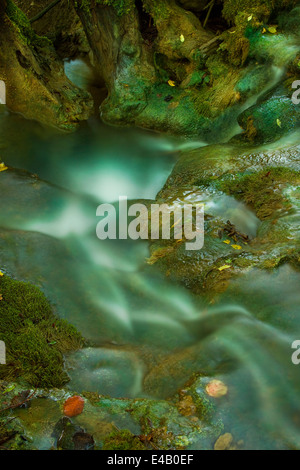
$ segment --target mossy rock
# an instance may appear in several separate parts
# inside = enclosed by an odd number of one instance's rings
[[[34,45],[42,47],[44,46],[48,46],[52,44],[48,38],[39,36],[34,32],[28,19],[24,13],[15,5],[15,3],[10,0],[7,0],[7,4],[6,13],[9,18],[13,23],[17,29],[22,39],[26,44],[34,46]]]
[[[82,347],[83,339],[76,329],[63,320],[58,319],[54,316],[51,306],[42,292],[36,287],[30,284],[13,280],[5,275],[0,280],[0,292],[1,296],[0,307],[0,339],[5,342],[7,354],[6,365],[0,365],[0,378],[8,380],[19,378],[35,387],[60,387],[69,381],[64,369],[63,353]]]
[[[245,131],[244,137],[248,140],[257,143],[262,143],[276,141],[286,134],[290,133],[300,126],[300,106],[293,104],[292,99],[293,91],[281,86],[274,91],[270,92],[266,95],[253,106],[249,108],[239,116],[239,124]]]
[[[110,434],[105,438],[104,443],[103,450],[147,450],[145,446],[142,443],[137,436],[133,435],[130,431],[125,429],[126,430],[117,431]]]

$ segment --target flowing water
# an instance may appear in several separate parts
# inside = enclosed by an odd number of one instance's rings
[[[121,129],[108,127],[93,119],[75,133],[68,135],[44,128],[19,116],[13,116],[2,110],[0,117],[1,158],[13,169],[1,173],[0,236],[1,270],[17,278],[32,282],[41,287],[54,306],[56,313],[76,325],[90,343],[90,347],[66,357],[70,379],[69,388],[74,391],[90,390],[116,397],[145,397],[168,398],[196,372],[223,380],[229,387],[228,397],[220,403],[227,430],[244,440],[246,448],[268,449],[300,447],[299,422],[300,366],[293,365],[291,343],[300,338],[300,317],[298,313],[300,273],[286,265],[271,273],[252,270],[241,279],[231,282],[228,290],[217,298],[214,306],[163,277],[154,266],[148,266],[145,261],[149,254],[148,243],[133,241],[101,241],[96,238],[96,207],[103,202],[116,202],[122,194],[131,199],[153,199],[164,184],[175,163],[178,149],[204,146],[204,143],[187,141],[145,132],[137,129]],[[227,196],[203,196],[205,204],[217,215],[231,218],[244,233],[254,235],[260,222],[247,207]],[[201,195],[194,194],[198,201]]]

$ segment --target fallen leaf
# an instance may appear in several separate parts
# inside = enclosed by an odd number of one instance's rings
[[[228,387],[221,381],[215,379],[208,383],[208,385],[206,387],[206,391],[208,395],[215,398],[219,398],[226,395],[228,391]]]
[[[248,17],[248,22],[252,20],[253,16],[254,15],[252,15]]]
[[[234,248],[236,250],[240,250],[243,248],[239,245],[231,245],[233,249]]]
[[[175,82],[171,80],[168,80],[168,82],[169,86],[174,87],[176,86]]]
[[[4,275],[0,270],[0,277],[4,276]]]
[[[11,385],[3,391],[3,394],[6,394],[10,392],[15,389],[16,385],[12,384],[14,385]]]
[[[0,163],[0,172],[7,170],[8,168],[4,163]]]
[[[217,269],[221,272],[224,270],[226,270],[232,267],[233,266],[227,265],[225,265]]]
[[[3,299],[3,297],[1,293],[0,295],[0,301],[4,300]]]
[[[74,417],[82,413],[82,412],[84,408],[84,403],[85,403],[83,398],[79,396],[74,396],[67,399],[64,404],[63,409],[64,415],[70,417]]]
[[[266,28],[263,28],[262,33],[263,34],[265,34],[267,32]]]
[[[230,433],[226,433],[226,434],[220,436],[216,442],[214,446],[214,450],[218,451],[223,450],[228,450],[233,442],[233,437]]]
[[[281,128],[282,127],[282,123],[281,123],[280,119],[276,119],[278,120],[276,121],[278,126]]]
[[[183,43],[185,40],[185,38],[183,34],[181,34],[180,39],[181,42]]]
[[[226,244],[228,245],[232,242],[230,240],[226,240],[222,242]]]
[[[277,27],[273,26],[271,27],[269,27],[268,30],[270,33],[275,34],[277,33]]]

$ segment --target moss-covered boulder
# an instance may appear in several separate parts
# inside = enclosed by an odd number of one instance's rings
[[[299,269],[299,240],[296,214],[299,214],[299,147],[296,133],[291,139],[295,144],[283,140],[279,149],[265,146],[260,148],[242,147],[232,144],[212,146],[183,153],[162,191],[158,195],[157,202],[183,207],[185,203],[204,204],[205,212],[205,244],[201,250],[186,251],[185,240],[160,240],[152,242],[149,264],[158,266],[168,276],[181,282],[196,293],[201,293],[210,296],[227,289],[232,278],[241,276],[252,268],[273,269],[284,263],[290,263]]]
[[[7,355],[6,365],[0,365],[0,379],[12,380],[18,378],[35,387],[60,387],[68,381],[68,377],[64,371],[64,363],[63,354],[81,347],[83,343],[83,338],[73,327],[63,320],[58,319],[54,316],[51,306],[39,289],[30,284],[14,280],[5,275],[1,274],[0,281],[0,339],[5,342]]]
[[[291,86],[287,87],[281,86],[269,93],[259,100],[257,104],[249,108],[239,116],[239,123],[245,131],[243,138],[250,141],[259,143],[270,142],[276,140],[300,127],[300,106],[293,103],[292,96],[294,91]]]

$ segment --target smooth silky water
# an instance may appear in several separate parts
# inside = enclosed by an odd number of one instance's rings
[[[1,156],[7,165],[16,169],[1,173],[0,225],[1,229],[1,270],[11,275],[40,286],[52,303],[57,314],[73,323],[89,341],[90,346],[67,357],[66,362],[71,380],[67,387],[74,391],[95,391],[115,397],[145,397],[168,398],[196,372],[223,380],[229,387],[228,396],[217,405],[225,418],[225,429],[244,441],[246,448],[268,449],[300,446],[300,408],[299,404],[300,368],[291,363],[291,343],[300,337],[300,318],[298,312],[300,274],[286,265],[271,273],[252,270],[241,279],[231,282],[228,290],[217,297],[213,305],[166,279],[154,267],[146,264],[149,250],[147,242],[119,241],[99,241],[96,236],[96,208],[100,203],[117,201],[119,196],[126,196],[130,199],[154,199],[172,170],[179,149],[197,147],[205,144],[145,132],[141,130],[108,127],[93,119],[73,134],[62,134],[1,110],[0,118]],[[194,193],[183,195],[182,201],[202,201],[211,213],[234,221],[240,230],[254,236],[260,222],[247,207],[227,196],[209,196]],[[295,214],[295,224],[299,223],[299,215]]]

